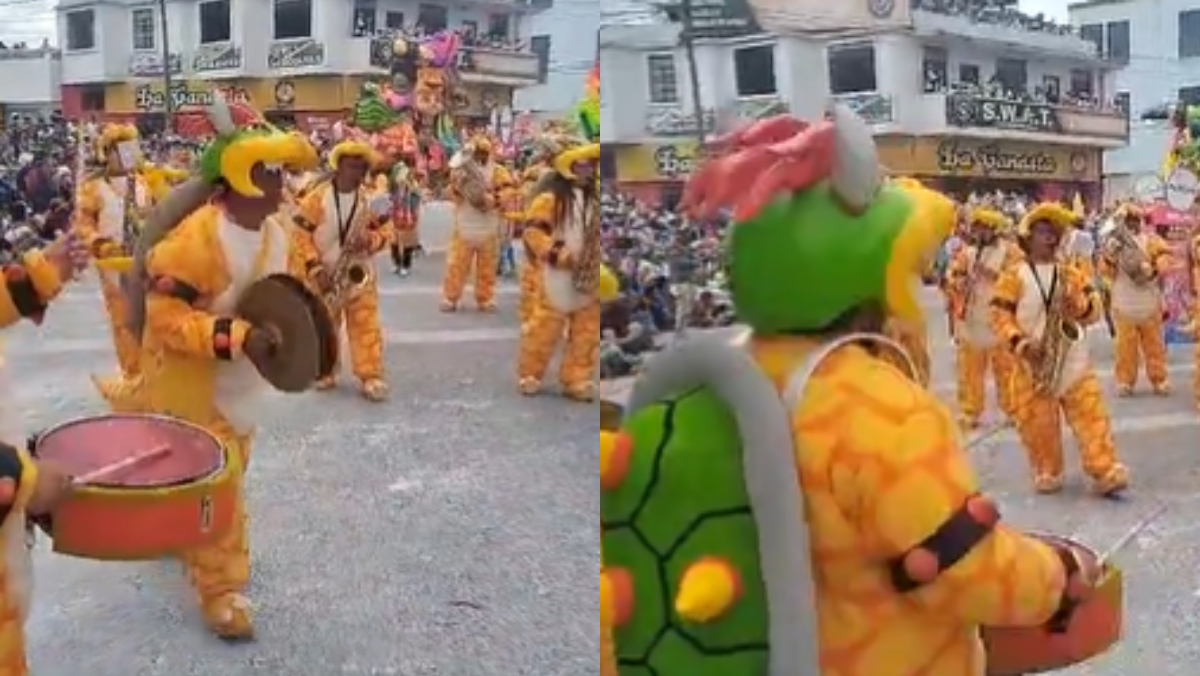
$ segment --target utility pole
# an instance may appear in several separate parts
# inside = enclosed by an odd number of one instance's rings
[[[674,234],[670,265],[672,269],[672,281],[677,284],[675,311],[675,341],[685,336],[696,293],[695,283],[698,271],[689,244],[682,235],[685,228],[681,227]],[[693,12],[693,0],[681,0],[682,24],[681,39],[687,61],[697,144],[692,166],[697,169],[702,158],[706,141],[706,127],[700,87],[700,76],[695,52]]]
[[[167,0],[158,0],[159,20],[162,47],[161,56],[163,72],[164,110],[164,131],[173,132],[175,128],[174,112],[174,103],[172,94],[173,84],[173,78],[170,47],[168,28],[167,5]]]
[[[681,38],[687,60],[693,110],[695,121],[695,131],[697,139],[697,154],[701,152],[706,142],[705,118],[700,89],[700,76],[695,52],[693,14],[693,0],[682,0],[682,25]]]

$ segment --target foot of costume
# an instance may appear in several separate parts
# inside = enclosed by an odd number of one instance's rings
[[[728,254],[732,301],[753,333],[744,347],[698,337],[666,350],[635,383],[620,432],[601,432],[602,632],[613,630],[616,671],[664,676],[857,676],[870,675],[982,676],[989,668],[979,634],[991,626],[1038,628],[1073,612],[1078,559],[1069,549],[1021,534],[1001,523],[994,503],[983,495],[951,415],[932,393],[875,356],[869,345],[887,337],[838,331],[848,317],[872,317],[882,305],[888,314],[913,323],[921,319],[912,281],[954,224],[956,208],[947,198],[922,188],[880,183],[870,129],[838,107],[828,121],[810,127],[788,117],[762,121],[717,144],[726,155],[709,158],[690,181],[683,203],[703,219],[731,206],[734,214]]]
[[[254,327],[236,314],[245,290],[268,275],[288,273],[291,239],[288,226],[272,215],[255,231],[232,219],[221,199],[221,190],[233,191],[250,198],[268,199],[253,181],[257,171],[279,171],[263,165],[312,168],[316,153],[302,138],[260,126],[239,131],[221,123],[229,118],[259,121],[256,113],[221,101],[217,105],[227,113],[212,116],[217,138],[200,163],[202,175],[167,198],[162,211],[185,214],[178,223],[165,224],[166,232],[155,232],[144,266],[150,283],[144,300],[145,327],[142,333],[142,376],[133,400],[137,410],[181,418],[204,428],[221,442],[234,471],[236,501],[231,529],[210,545],[180,554],[207,627],[222,639],[243,639],[253,636],[251,605],[244,593],[251,572],[243,482],[251,457],[255,426],[262,414],[264,396],[270,389],[244,351]],[[130,407],[130,402],[112,401],[115,407]]]
[[[592,401],[595,396],[595,376],[598,366],[601,309],[598,294],[600,252],[598,210],[594,189],[590,184],[581,188],[571,169],[577,163],[598,161],[599,145],[590,144],[564,149],[555,159],[555,173],[549,175],[525,212],[528,220],[522,236],[528,252],[542,272],[541,291],[529,321],[523,324],[518,361],[518,389],[524,395],[535,395],[541,391],[546,370],[561,343],[563,348],[559,379],[565,396],[578,401]]]
[[[351,370],[360,383],[360,392],[369,401],[382,401],[387,395],[384,367],[384,338],[381,325],[377,281],[373,258],[393,242],[389,219],[392,211],[390,198],[362,184],[353,193],[339,193],[332,179],[322,182],[311,188],[301,202],[295,243],[300,250],[310,285],[317,288],[322,274],[342,278],[329,280],[337,289],[322,289],[335,330],[347,339]],[[336,172],[340,162],[349,158],[359,158],[374,163],[375,152],[369,145],[358,141],[343,141],[335,146],[330,158],[330,168]],[[332,374],[317,383],[317,389],[326,390],[334,388],[340,355],[335,355]]]
[[[1128,470],[1117,459],[1109,415],[1098,378],[1090,365],[1085,328],[1099,320],[1103,303],[1085,271],[1069,263],[1029,264],[1014,265],[998,279],[992,302],[992,326],[997,336],[1019,359],[1012,380],[1013,419],[1028,456],[1036,491],[1053,493],[1062,487],[1064,474],[1062,440],[1063,422],[1074,432],[1084,472],[1090,477],[1095,492],[1106,495],[1119,492],[1128,486]],[[1074,213],[1057,204],[1041,204],[1026,214],[1018,228],[1027,234],[1035,224],[1047,223],[1067,233],[1075,219]],[[1056,289],[1048,301],[1044,289]]]
[[[125,125],[108,125],[93,141],[94,160],[98,166],[95,173],[78,187],[76,212],[73,224],[74,232],[87,245],[100,267],[106,259],[111,261],[128,256],[129,236],[140,228],[141,214],[152,205],[151,190],[144,178],[135,173],[113,174],[120,160],[115,158],[122,145],[138,145],[137,128]],[[119,279],[120,273],[98,267],[103,300],[109,319],[110,330],[121,374],[127,378],[135,377],[139,368],[139,343],[127,328],[129,313]]]
[[[499,207],[504,201],[504,194],[513,188],[513,181],[505,168],[493,160],[491,143],[485,137],[475,137],[450,162],[452,196],[455,202],[455,224],[447,256],[441,310],[448,312],[457,311],[468,279],[473,283],[477,310],[492,313],[496,308],[495,292],[500,250],[500,239],[504,216]]]

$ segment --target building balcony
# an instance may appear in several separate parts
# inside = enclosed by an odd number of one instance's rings
[[[534,53],[478,47],[467,47],[461,53],[458,69],[461,77],[465,82],[472,82],[520,87],[535,85],[539,82],[539,59]]]
[[[973,94],[957,93],[946,94],[936,93],[900,97],[894,113],[904,132],[917,135],[973,136],[983,138],[1018,140],[1030,142],[1110,148],[1124,147],[1129,141],[1129,119],[1123,112],[1034,102],[991,99]]]
[[[1094,60],[1099,59],[1095,44],[1070,34],[1031,30],[1005,24],[972,21],[969,17],[961,15],[950,15],[917,9],[912,12],[913,29],[918,36],[934,39],[952,37],[987,43],[997,44],[1034,53],[1050,53],[1071,58]]]

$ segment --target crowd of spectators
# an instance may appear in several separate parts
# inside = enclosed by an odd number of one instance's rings
[[[1059,23],[1049,18],[1043,13],[1029,14],[1019,10],[1017,0],[912,0],[912,9],[923,10],[947,15],[964,16],[975,22],[1015,27],[1025,30],[1064,35],[1074,34],[1074,28],[1068,24]]]
[[[924,88],[926,93],[961,94],[986,99],[1012,101],[1071,107],[1100,111],[1116,114],[1124,112],[1117,102],[1103,101],[1090,92],[1082,91],[1074,91],[1062,92],[1056,85],[1046,84],[1029,88],[1009,88],[995,76],[985,83],[961,81],[949,82],[942,64],[926,63],[924,71]]]
[[[461,36],[463,45],[467,47],[520,52],[530,52],[529,42],[513,38],[506,30],[481,31],[474,21],[463,21],[461,26],[454,30]],[[379,28],[375,25],[375,16],[370,13],[360,13],[354,18],[353,37],[402,37],[412,40],[419,40],[439,31],[430,29],[419,23],[410,26]]]

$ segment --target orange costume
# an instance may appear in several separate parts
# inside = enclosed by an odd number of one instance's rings
[[[1170,266],[1170,249],[1161,237],[1142,229],[1143,213],[1135,205],[1123,205],[1113,216],[1114,228],[1101,250],[1100,273],[1109,282],[1111,290],[1111,311],[1115,336],[1114,375],[1121,397],[1134,394],[1140,363],[1144,360],[1146,374],[1154,393],[1162,395],[1169,394],[1167,354],[1163,321],[1164,299],[1158,276]]]
[[[599,356],[600,308],[597,292],[600,258],[599,227],[599,205],[596,195],[594,175],[582,175],[583,167],[595,165],[600,157],[598,143],[565,148],[554,160],[555,170],[532,199],[526,213],[527,223],[522,235],[529,260],[535,261],[542,271],[541,291],[531,317],[523,326],[518,363],[518,388],[525,396],[540,393],[545,372],[560,343],[564,350],[560,368],[560,380],[565,396],[580,401],[593,401],[595,394],[595,377]]]
[[[152,205],[153,197],[145,180],[136,173],[138,135],[135,127],[122,125],[108,125],[94,138],[94,156],[100,172],[86,180],[77,188],[75,216],[73,222],[74,232],[88,247],[100,266],[104,259],[116,259],[128,256],[129,236],[138,231],[143,214]],[[137,375],[139,357],[138,342],[128,329],[129,311],[121,289],[118,272],[98,268],[102,295],[110,321],[110,329],[120,370],[123,376],[130,378]]]
[[[104,393],[116,409],[171,415],[199,425],[221,440],[234,464],[238,496],[232,530],[210,546],[181,554],[207,627],[220,638],[241,639],[253,635],[250,603],[243,593],[251,575],[243,481],[251,458],[252,440],[270,388],[245,356],[254,328],[235,314],[245,290],[265,276],[288,272],[290,242],[286,223],[276,214],[256,223],[235,220],[225,194],[236,193],[241,199],[255,201],[255,211],[277,212],[282,199],[283,170],[315,165],[316,153],[302,137],[265,127],[254,112],[219,101],[211,119],[219,141],[211,144],[200,164],[202,175],[170,195],[161,207],[164,212],[185,214],[179,222],[154,226],[144,264],[149,283],[147,295],[130,300],[144,308],[142,339],[142,377],[137,388],[112,389]],[[242,131],[227,124],[236,112],[240,121],[258,123]]]
[[[456,311],[474,266],[474,288],[476,304],[479,310],[485,312],[495,312],[495,289],[504,216],[502,208],[505,195],[514,187],[510,173],[493,158],[492,143],[484,137],[478,135],[451,159],[451,191],[455,206],[455,222],[447,259],[441,307],[444,312]]]
[[[879,310],[911,322],[920,318],[913,282],[954,222],[954,204],[926,188],[881,184],[870,129],[839,106],[827,120],[811,127],[789,117],[761,121],[722,143],[727,155],[708,160],[689,184],[684,202],[704,218],[734,206],[728,258],[733,303],[752,331],[745,346],[701,339],[683,342],[659,356],[635,384],[620,433],[601,432],[602,545],[601,618],[613,626],[617,666],[621,673],[653,672],[659,676],[863,676],[867,675],[982,676],[986,671],[980,626],[1038,626],[1071,609],[1078,558],[1002,525],[993,503],[982,494],[951,414],[930,392],[868,349],[887,338],[854,330],[880,321]]]
[[[309,282],[316,284],[316,275],[327,272],[332,278],[331,283],[342,287],[338,299],[328,299],[335,327],[344,326],[349,345],[351,367],[364,397],[373,401],[382,401],[387,392],[384,369],[384,339],[380,318],[379,301],[374,256],[389,245],[393,237],[390,223],[391,201],[384,186],[382,193],[370,185],[361,185],[353,193],[339,193],[331,179],[318,184],[307,193],[300,205],[295,243],[299,250]],[[329,163],[336,172],[339,163],[348,158],[359,158],[372,162],[376,155],[370,146],[358,141],[345,141],[334,147]],[[335,374],[317,382],[317,389],[328,390],[336,386]],[[362,251],[351,251],[359,245]],[[327,295],[333,290],[322,289]]]
[[[1021,262],[1024,256],[1017,246],[1003,237],[1009,220],[995,210],[980,208],[970,214],[970,226],[979,243],[965,245],[956,252],[948,267],[946,287],[954,313],[954,334],[956,341],[956,376],[960,422],[966,429],[977,428],[985,408],[986,379],[990,369],[1001,412],[1009,418],[1013,412],[1010,391],[1014,360],[1007,346],[1002,345],[992,328],[990,316],[994,285],[1002,273]]]
[[[1011,394],[1014,421],[1031,465],[1035,490],[1044,493],[1058,492],[1064,484],[1064,463],[1062,443],[1062,419],[1074,431],[1084,471],[1090,476],[1096,492],[1107,495],[1124,489],[1128,482],[1127,468],[1118,461],[1108,412],[1099,380],[1091,366],[1085,328],[1101,319],[1102,302],[1087,272],[1079,266],[1065,262],[1043,263],[1028,261],[1005,270],[996,283],[991,302],[991,325],[1003,344],[1020,359],[1013,373]],[[1039,205],[1026,214],[1018,228],[1022,237],[1029,237],[1034,227],[1057,228],[1060,237],[1070,230],[1075,216],[1063,206],[1051,203]]]

